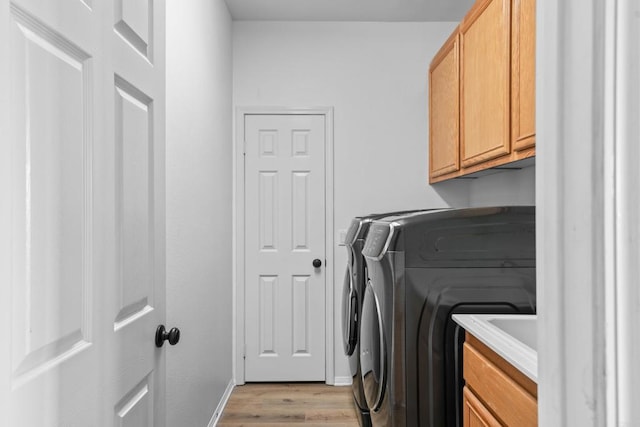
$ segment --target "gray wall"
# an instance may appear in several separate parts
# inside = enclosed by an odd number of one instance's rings
[[[182,332],[181,342],[177,346],[167,348],[167,426],[206,426],[232,377],[232,124],[231,19],[224,2],[205,0],[167,1],[167,326],[178,326]]]
[[[505,171],[491,175],[484,176],[470,182],[470,198],[469,202],[470,206],[488,206],[511,205],[535,205],[535,166],[531,166],[518,170]]]

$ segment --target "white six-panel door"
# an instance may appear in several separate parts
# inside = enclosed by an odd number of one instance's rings
[[[275,115],[245,115],[245,344],[245,381],[325,381],[325,119],[323,115]],[[312,265],[316,258],[323,264],[317,268]]]
[[[0,94],[2,179],[0,186],[0,241],[0,307],[5,335],[0,355],[0,426],[164,426],[164,350],[154,348],[154,329],[164,318],[164,3],[160,0],[0,0]]]

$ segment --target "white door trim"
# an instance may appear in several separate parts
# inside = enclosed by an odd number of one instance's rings
[[[244,347],[245,343],[245,312],[244,308],[245,290],[244,220],[245,216],[244,195],[245,190],[244,133],[244,115],[323,115],[325,119],[325,137],[326,141],[325,158],[325,252],[326,266],[325,277],[326,282],[325,309],[325,383],[334,384],[334,278],[334,248],[333,231],[334,227],[333,158],[334,147],[333,138],[333,107],[310,107],[300,108],[278,107],[237,107],[235,113],[233,208],[234,233],[233,238],[233,302],[234,306],[233,323],[233,368],[236,384],[240,385],[245,383]]]
[[[640,312],[636,304],[639,293],[637,285],[640,231],[636,225],[640,219],[637,190],[638,174],[637,120],[640,102],[634,70],[638,70],[636,0],[617,0],[605,2],[597,0],[537,0],[537,36],[536,115],[537,125],[536,168],[538,321],[538,413],[540,426],[638,426],[639,417],[633,396],[640,373],[638,366],[637,323]]]

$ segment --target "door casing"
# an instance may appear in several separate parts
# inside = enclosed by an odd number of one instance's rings
[[[326,268],[325,277],[327,286],[325,292],[325,383],[334,385],[334,272],[333,263],[334,259],[333,182],[333,107],[309,107],[301,108],[279,107],[237,107],[235,113],[234,168],[233,199],[233,255],[233,299],[234,303],[233,326],[233,370],[236,384],[240,385],[245,383],[245,362],[244,358],[245,348],[245,245],[245,163],[244,159],[245,147],[245,115],[323,115],[325,119],[325,211],[326,224],[325,249]]]

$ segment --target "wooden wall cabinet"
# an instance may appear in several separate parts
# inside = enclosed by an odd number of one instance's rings
[[[510,52],[510,0],[484,0],[477,2],[464,19],[460,27],[461,69],[460,73],[461,85],[461,108],[460,115],[461,133],[460,148],[463,167],[467,167],[510,153]]]
[[[435,177],[458,171],[460,167],[459,152],[459,107],[460,93],[459,70],[459,36],[457,28],[433,59],[429,72],[429,118],[430,124],[429,128],[430,136],[430,176]]]
[[[534,382],[519,371],[473,336],[467,333],[463,351],[463,373],[466,384],[463,393],[463,427],[487,426],[524,427],[537,427],[537,386]]]
[[[512,138],[513,150],[521,151],[535,146],[535,32],[536,0],[513,0],[512,34],[511,85]]]
[[[463,176],[527,158],[535,155],[535,0],[477,0],[460,25],[435,56],[429,69],[430,93],[429,101],[430,129],[430,183]]]

